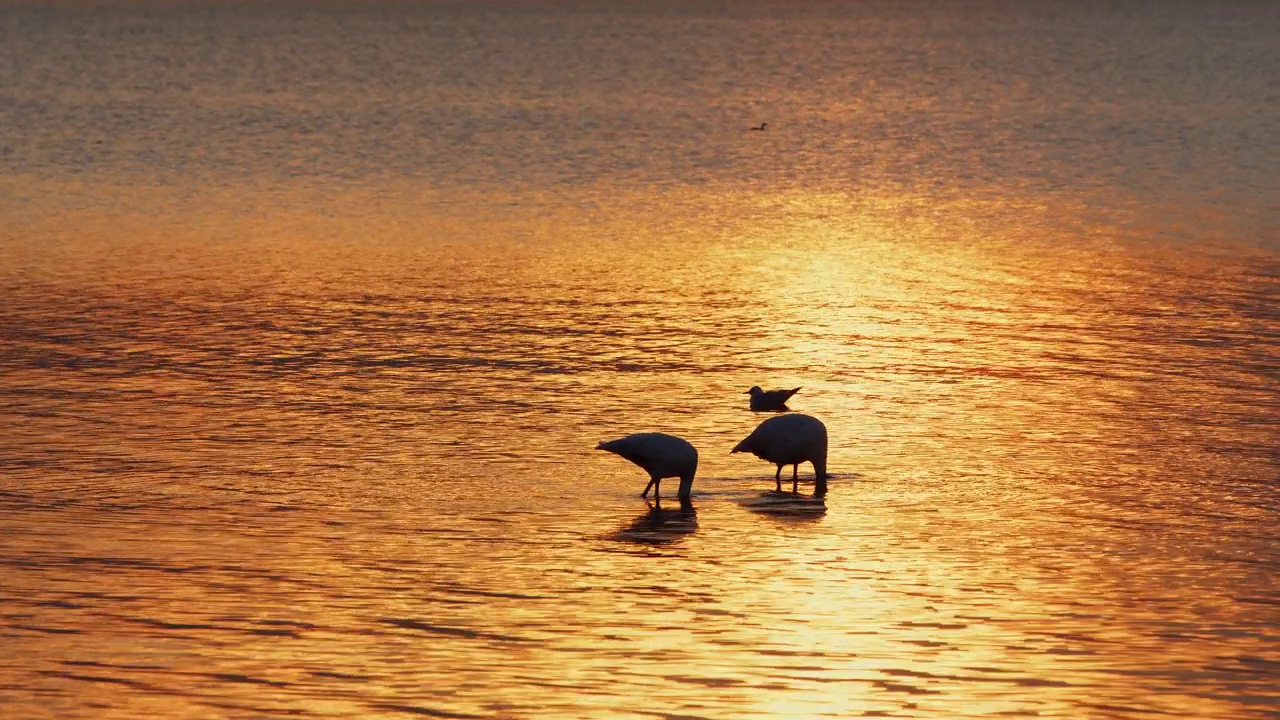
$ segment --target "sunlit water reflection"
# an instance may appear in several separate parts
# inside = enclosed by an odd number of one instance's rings
[[[1249,718],[1275,715],[1280,667],[1276,468],[1279,262],[1266,158],[1275,118],[1163,116],[1255,142],[1234,171],[1190,177],[1173,172],[1232,143],[1189,131],[1182,144],[1098,132],[1115,108],[1078,116],[1019,86],[1027,105],[995,126],[958,101],[914,121],[899,114],[930,96],[898,75],[919,59],[982,98],[1004,79],[1006,45],[964,45],[971,63],[936,64],[962,50],[891,7],[868,4],[865,36],[820,9],[779,17],[589,11],[475,16],[464,10],[226,11],[167,16],[105,9],[79,42],[116,49],[117,71],[135,79],[155,58],[133,48],[205,54],[269,35],[284,44],[173,70],[203,92],[197,108],[98,92],[77,73],[53,105],[21,104],[21,142],[3,156],[6,228],[0,229],[0,468],[0,707],[5,718],[326,716],[799,718],[984,716]],[[773,466],[728,451],[760,421],[742,391],[751,386],[803,387],[790,406],[823,419],[832,437],[829,494],[774,492]],[[367,75],[406,27],[454,50],[459,26],[480,44],[457,71],[509,78],[481,88],[432,64],[406,73],[434,80],[446,142],[402,137],[390,116],[415,110],[406,78]],[[757,93],[822,100],[803,110],[770,100],[769,151],[705,129],[727,109],[697,110],[697,98],[751,96],[730,82],[746,40],[775,42],[781,56],[844,79],[853,101],[775,58]],[[625,460],[592,450],[599,440],[652,429],[687,437],[702,453],[691,509],[639,499],[647,478]],[[633,92],[619,109],[593,73],[570,88],[595,135],[556,138],[537,115],[566,112],[537,89],[561,81],[551,31],[573,32],[584,54]],[[320,106],[351,112],[351,126],[263,131],[253,118],[264,96],[214,72],[257,57],[278,81],[280,117],[320,122],[284,79],[307,79]],[[72,62],[31,39],[66,39],[61,18],[29,11],[6,26],[6,49],[25,42],[29,63],[3,66],[19,96]],[[110,145],[103,166],[80,166],[73,113],[132,99],[152,115],[106,114],[127,141],[167,127],[158,149]],[[722,95],[667,93],[669,43],[707,54],[695,87],[723,78]],[[1231,35],[1241,68],[1279,67],[1230,14],[1177,22]],[[1008,20],[1068,46],[1089,23],[1062,9]],[[1178,74],[1228,105],[1260,81],[1243,68],[1231,82]],[[1095,83],[1064,99],[1093,97],[1099,77],[1049,64],[1026,77]],[[355,46],[332,85],[303,61]],[[881,69],[882,92],[865,96],[843,62]],[[642,121],[635,98],[648,98],[653,129],[642,144],[617,130]],[[1154,110],[1137,80],[1109,90],[1144,113]],[[873,149],[851,141],[842,122],[890,133]],[[1002,22],[981,13],[950,18],[1001,37]],[[1024,143],[1015,116],[1050,127],[1040,145]],[[840,190],[835,160],[857,164],[859,184]],[[419,179],[436,152],[453,164],[431,183]],[[254,127],[238,154],[227,116]],[[1186,61],[1160,27],[1149,47]],[[834,52],[855,35],[874,62]],[[1191,113],[1183,86],[1174,82],[1167,105]],[[1262,7],[1247,27],[1275,28],[1276,12]],[[330,144],[308,161],[298,133]],[[663,142],[685,154],[687,166],[654,153]],[[540,128],[537,142],[510,129],[523,121]],[[1221,194],[1186,202],[1215,177]],[[918,137],[950,138],[924,157]],[[609,56],[612,41],[645,72]],[[1007,168],[1040,168],[1044,185]]]

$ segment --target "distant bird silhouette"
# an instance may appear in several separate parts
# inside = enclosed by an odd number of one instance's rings
[[[744,393],[751,395],[749,408],[753,411],[763,411],[784,412],[788,410],[786,402],[802,388],[798,387],[793,389],[783,389],[764,391],[758,386],[754,386]]]
[[[793,465],[793,493],[798,489],[798,464],[809,461],[814,467],[816,484],[814,494],[825,494],[828,475],[826,468],[828,440],[825,424],[813,417],[802,414],[788,414],[770,418],[759,424],[753,432],[733,449],[730,453],[749,452],[762,459],[778,465],[775,477],[777,491],[781,491],[780,473],[785,465]]]
[[[762,122],[761,125],[749,128],[749,130],[756,131],[764,131],[767,126],[767,122]]]
[[[660,499],[659,488],[661,478],[680,477],[678,496],[682,504],[690,503],[691,489],[698,462],[698,454],[695,448],[684,439],[663,433],[641,433],[598,444],[596,449],[611,452],[639,466],[649,474],[651,480],[640,497],[646,497],[651,487],[654,491],[656,500]]]

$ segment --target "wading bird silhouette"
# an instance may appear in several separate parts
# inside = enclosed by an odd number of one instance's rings
[[[748,452],[762,459],[777,465],[775,477],[777,491],[781,490],[780,474],[784,465],[793,465],[793,493],[798,490],[798,465],[803,462],[811,462],[815,472],[815,495],[825,494],[828,475],[826,467],[828,444],[827,432],[824,424],[815,418],[804,414],[789,414],[770,418],[759,424],[753,432],[732,449],[731,453]]]
[[[616,440],[598,443],[596,449],[613,453],[639,466],[649,474],[650,481],[641,496],[646,498],[651,487],[654,491],[656,501],[660,500],[659,488],[661,478],[680,477],[678,496],[682,504],[690,503],[692,485],[698,462],[698,454],[695,448],[684,439],[667,434],[654,432],[630,435]]]

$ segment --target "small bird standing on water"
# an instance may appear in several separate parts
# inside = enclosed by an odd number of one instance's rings
[[[826,468],[828,441],[825,425],[815,418],[802,414],[789,414],[770,418],[759,424],[753,432],[733,449],[730,453],[749,452],[762,459],[778,465],[775,477],[777,491],[781,491],[780,472],[785,465],[793,465],[793,493],[798,490],[798,465],[803,462],[811,462],[815,472],[815,495],[825,494],[828,475]]]
[[[786,402],[802,388],[798,387],[793,389],[783,389],[764,391],[758,386],[754,386],[744,393],[751,395],[749,408],[753,411],[763,411],[784,412],[788,410]]]
[[[651,487],[654,491],[656,500],[660,500],[659,487],[661,478],[680,477],[678,496],[682,504],[689,504],[691,495],[691,489],[698,462],[698,454],[695,448],[682,438],[657,432],[635,434],[611,441],[598,443],[596,449],[611,452],[641,467],[650,474],[650,481],[640,497],[646,497]]]

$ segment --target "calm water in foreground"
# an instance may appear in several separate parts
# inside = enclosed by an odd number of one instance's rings
[[[6,719],[320,717],[806,718],[839,717],[1275,718],[1280,715],[1280,376],[1280,95],[1280,3],[893,2],[689,5],[110,4],[69,9],[0,6],[0,716]],[[804,387],[791,406],[827,422],[835,477],[825,499],[772,493],[772,466],[727,451],[759,422],[741,393],[750,386]],[[593,448],[597,441],[651,429],[685,436],[702,451],[692,515],[642,502],[643,472]]]

